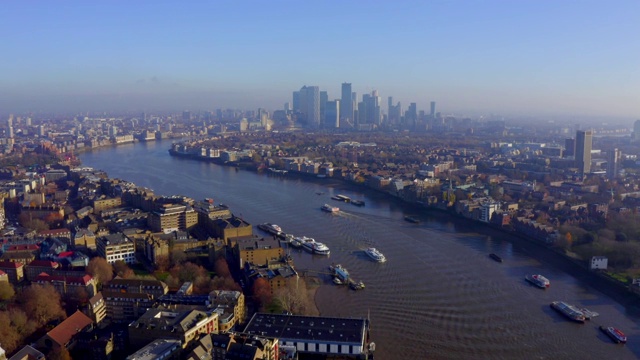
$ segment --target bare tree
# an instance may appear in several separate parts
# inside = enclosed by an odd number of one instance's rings
[[[88,264],[86,268],[86,273],[90,275],[95,278],[97,282],[101,284],[105,284],[112,280],[113,276],[113,267],[108,263],[106,259],[98,256],[91,259]]]
[[[281,305],[283,309],[295,314],[308,315],[307,313],[310,308],[310,301],[305,281],[297,278],[290,278],[287,282],[287,286],[279,289],[275,291],[274,296],[275,300]]]
[[[50,321],[56,319],[62,319],[66,317],[66,315],[61,305],[61,296],[52,285],[48,284],[41,285],[33,284],[23,290],[20,297],[20,301],[25,312],[31,316],[40,326],[44,325]]]

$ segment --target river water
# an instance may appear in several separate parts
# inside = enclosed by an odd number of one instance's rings
[[[279,224],[286,233],[309,236],[327,244],[332,252],[328,258],[294,250],[293,257],[297,268],[323,272],[333,263],[339,263],[348,269],[352,277],[365,283],[367,288],[357,292],[331,283],[327,275],[318,274],[324,281],[317,291],[316,302],[322,316],[370,317],[372,340],[376,342],[376,359],[635,359],[640,357],[640,317],[581,280],[567,273],[561,264],[545,259],[544,253],[500,233],[459,220],[413,208],[385,195],[345,184],[331,179],[305,180],[265,175],[193,160],[173,157],[168,154],[169,141],[122,145],[81,154],[83,165],[105,170],[110,177],[124,179],[152,189],[159,195],[181,194],[200,199],[207,197],[230,206],[234,213],[255,225],[265,222]],[[549,303],[556,300],[565,301],[597,312],[601,315],[584,324],[571,323],[549,308]],[[599,325],[616,326],[627,334],[629,341],[627,345],[615,345],[597,329]],[[551,280],[551,287],[545,291],[524,282],[524,275],[541,273]],[[362,251],[369,247],[376,247],[387,257],[387,263],[374,263]],[[364,208],[334,201],[329,198],[337,193],[367,202]],[[338,214],[323,213],[320,208],[325,202],[341,208]],[[414,215],[421,219],[420,225],[403,221],[404,215]],[[503,263],[495,262],[487,256],[495,252],[504,259]]]

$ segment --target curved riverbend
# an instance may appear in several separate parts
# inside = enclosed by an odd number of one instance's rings
[[[166,141],[125,145],[82,154],[82,164],[104,170],[111,176],[131,181],[165,195],[182,194],[198,199],[212,196],[216,203],[223,203],[254,225],[269,222],[279,224],[285,232],[313,237],[331,247],[330,257],[315,256],[299,251],[292,251],[297,268],[324,271],[332,262],[344,265],[355,279],[364,281],[366,289],[357,292],[333,285],[325,275],[319,275],[325,281],[316,294],[316,303],[323,316],[371,317],[372,338],[377,344],[376,357],[382,359],[574,359],[597,358],[633,359],[640,357],[640,318],[609,297],[595,290],[556,260],[545,258],[544,254],[521,240],[515,240],[502,233],[477,227],[469,222],[438,214],[419,213],[394,199],[328,179],[312,181],[263,175],[208,163],[168,156],[170,143]],[[553,300],[560,300],[599,312],[600,316],[582,325],[568,322],[548,306]],[[599,325],[614,326],[623,330],[629,339],[625,346],[616,346],[598,329]],[[551,282],[550,289],[542,290],[527,283],[523,276],[538,273],[545,275]],[[366,206],[359,207],[329,199],[337,193],[366,201]],[[388,259],[385,263],[374,263],[364,252],[369,246],[379,249]],[[340,207],[338,214],[322,212],[319,208],[325,203]],[[405,221],[404,215],[416,215],[421,221],[417,224]],[[497,253],[505,262],[499,264],[488,257],[490,253]]]

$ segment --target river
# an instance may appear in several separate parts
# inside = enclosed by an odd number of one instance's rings
[[[152,189],[159,195],[181,194],[197,199],[208,197],[230,206],[234,213],[255,225],[265,222],[279,224],[286,233],[309,236],[327,244],[331,250],[331,257],[313,256],[304,252],[293,251],[296,268],[325,271],[331,263],[339,263],[348,269],[352,277],[365,283],[367,288],[358,292],[332,284],[327,276],[320,275],[324,281],[316,293],[316,302],[322,316],[370,317],[372,340],[376,342],[376,359],[383,359],[635,359],[640,357],[640,317],[612,299],[566,271],[562,265],[548,259],[539,251],[502,233],[487,230],[463,220],[415,209],[385,195],[329,179],[307,180],[264,175],[189,159],[171,157],[168,153],[169,141],[119,145],[81,154],[83,165],[105,170],[110,177],[124,179]],[[584,324],[571,323],[549,308],[549,304],[557,299],[599,312],[600,316]],[[629,342],[625,345],[616,345],[597,329],[599,325],[615,326],[626,332]],[[540,273],[550,279],[551,287],[545,291],[524,282],[524,275]],[[374,263],[362,251],[371,246],[378,248],[387,258],[387,263]],[[337,193],[367,202],[364,208],[334,201],[329,198]],[[337,215],[319,211],[324,202],[341,208]],[[403,220],[404,215],[416,215],[422,222],[416,225]],[[487,256],[494,252],[504,259],[503,263],[494,262]]]

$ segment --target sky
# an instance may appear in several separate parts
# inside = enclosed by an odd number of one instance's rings
[[[640,119],[640,0],[601,1],[579,0],[369,1],[330,0],[322,1],[225,1],[1,1],[0,2],[0,113],[32,111],[211,110],[218,108],[280,109],[302,85],[316,85],[327,91],[330,99],[340,98],[341,82],[351,82],[360,100],[363,93],[379,90],[385,113],[388,95],[401,102],[405,110],[411,101],[426,111],[430,101],[437,101],[439,112],[455,114],[496,114],[532,116],[587,116]]]

